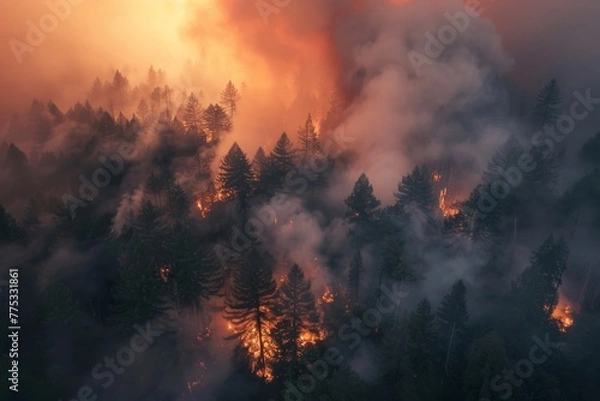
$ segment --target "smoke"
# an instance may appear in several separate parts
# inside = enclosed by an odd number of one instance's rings
[[[217,163],[235,140],[249,156],[261,145],[268,151],[284,130],[294,140],[297,129],[311,112],[324,137],[347,138],[342,147],[352,162],[347,170],[339,171],[326,199],[338,208],[362,172],[367,174],[380,200],[389,205],[399,180],[418,164],[436,164],[451,160],[460,176],[456,191],[462,196],[470,191],[491,155],[509,136],[524,129],[511,115],[511,81],[515,81],[532,95],[549,79],[557,76],[565,92],[586,87],[597,78],[598,56],[588,45],[600,32],[594,20],[600,11],[597,0],[506,2],[481,1],[479,8],[483,16],[468,18],[468,26],[439,54],[420,65],[409,55],[417,52],[422,58],[431,42],[427,35],[437,36],[443,26],[453,26],[447,16],[467,12],[460,0],[293,0],[260,12],[255,1],[223,0],[155,0],[105,1],[36,0],[0,3],[0,36],[5,44],[0,50],[0,93],[11,95],[0,97],[0,129],[14,112],[24,111],[34,98],[55,101],[62,109],[85,99],[96,75],[108,80],[117,68],[133,82],[143,80],[149,65],[165,69],[172,81],[183,83],[180,89],[204,94],[203,103],[214,102],[230,78],[243,95],[231,134],[223,139],[217,154]],[[279,223],[266,232],[268,249],[281,261],[298,263],[312,280],[316,295],[334,280],[325,273],[325,253],[348,253],[347,230],[335,217],[332,221],[308,211],[299,200],[292,200],[293,210],[278,216]],[[145,163],[160,151],[158,131],[149,128],[136,142],[135,169],[127,172],[122,188],[127,192],[109,206],[117,210],[113,228],[118,232],[140,205]],[[457,278],[473,279],[466,267],[485,263],[478,255],[458,255],[446,261],[444,255],[430,254],[426,263],[432,267],[419,295],[443,294]],[[59,249],[44,267],[50,278],[57,271],[88,263],[93,256]],[[44,150],[68,149],[68,133],[74,128],[66,124],[53,133]],[[345,106],[340,120],[327,124],[333,94],[339,94]],[[36,35],[56,5],[62,7],[55,27]],[[224,377],[230,366],[226,361],[212,368]],[[10,260],[27,260],[26,256],[8,249]],[[183,174],[176,179],[184,186],[193,179]],[[535,233],[530,247],[538,246],[540,233]],[[15,50],[17,39],[28,51]],[[221,332],[225,323],[215,318]],[[586,124],[593,124],[599,118],[591,118]],[[440,295],[431,297],[435,304]]]

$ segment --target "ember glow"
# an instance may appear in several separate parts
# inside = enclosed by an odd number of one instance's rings
[[[600,362],[594,347],[600,325],[600,272],[597,267],[600,205],[600,56],[589,39],[600,37],[599,1],[335,0],[0,0],[0,171],[0,293],[8,286],[11,326],[22,328],[22,352],[3,353],[2,365],[17,366],[8,389],[28,400],[48,399],[173,400],[405,400],[552,399],[598,399],[595,382]],[[530,344],[527,333],[547,333],[576,346],[559,351],[570,366],[548,362],[510,390],[494,376]],[[19,315],[16,295],[28,311]],[[563,135],[572,119],[574,135]]]
[[[573,308],[571,304],[561,295],[558,304],[553,311],[552,316],[557,322],[561,331],[566,332],[574,323]]]

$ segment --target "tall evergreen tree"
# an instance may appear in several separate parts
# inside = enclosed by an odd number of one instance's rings
[[[264,168],[265,168],[267,161],[267,157],[262,147],[259,147],[252,161],[252,171],[254,180],[257,181],[261,175]]]
[[[182,120],[185,129],[187,134],[194,133],[199,134],[201,128],[202,120],[202,115],[203,111],[199,101],[195,94],[191,93],[188,97],[183,111]]]
[[[531,322],[535,325],[545,325],[551,321],[551,316],[558,303],[558,289],[562,281],[562,276],[565,269],[569,251],[566,243],[563,238],[555,239],[551,234],[536,251],[535,250],[530,258],[530,265],[520,276],[514,285],[514,292]]]
[[[356,250],[351,261],[350,268],[348,273],[349,287],[351,290],[351,297],[350,297],[355,308],[358,308],[360,304],[360,294],[361,282],[362,276],[364,272],[362,256],[360,250]]]
[[[21,227],[13,216],[0,204],[0,245],[11,243],[27,243],[27,234],[24,228]]]
[[[414,391],[420,399],[432,400],[436,399],[437,391],[438,386],[434,385],[440,383],[436,379],[436,371],[435,371],[437,351],[437,338],[434,325],[435,317],[432,312],[430,303],[425,299],[419,303],[414,311],[410,315],[408,319],[407,330],[407,358],[413,377],[413,381]]]
[[[359,178],[355,184],[352,192],[345,201],[347,207],[346,216],[351,222],[360,223],[373,221],[375,214],[381,203],[374,195],[373,188],[364,172]]]
[[[226,111],[218,104],[210,104],[203,113],[203,127],[207,134],[209,142],[217,142],[223,133],[231,132],[232,126],[232,122]]]
[[[557,121],[561,114],[562,108],[561,110],[562,97],[560,88],[556,79],[551,79],[538,94],[536,104],[533,110],[533,114],[539,121],[543,125],[549,124],[550,125],[554,125]]]
[[[265,161],[259,178],[258,187],[267,193],[267,195],[271,195],[284,184],[286,176],[294,167],[294,151],[293,146],[286,133],[283,133],[280,137],[275,146]]]
[[[319,336],[319,318],[316,307],[314,296],[311,290],[311,281],[304,278],[304,274],[298,265],[294,264],[285,278],[278,292],[277,304],[274,311],[278,317],[278,321],[273,331],[273,338],[278,350],[277,361],[288,363],[287,378],[295,378],[300,368],[300,359],[307,339],[302,336]]]
[[[305,123],[305,124],[300,127],[298,131],[298,137],[301,153],[302,151],[303,156],[308,156],[313,155],[320,150],[320,146],[316,129],[312,120],[311,114],[309,114]]]
[[[398,185],[398,190],[395,194],[396,202],[396,207],[403,213],[408,213],[413,210],[420,212],[431,219],[436,206],[436,199],[433,193],[433,186],[431,178],[427,168],[423,166],[416,166],[411,173],[404,177]]]
[[[220,165],[220,172],[217,180],[221,187],[222,192],[226,200],[236,199],[241,203],[240,205],[243,209],[247,200],[251,193],[252,187],[252,172],[250,163],[247,157],[238,145],[234,143]]]
[[[119,278],[113,287],[114,309],[114,320],[118,323],[145,322],[162,316],[165,311],[165,289],[161,277],[162,269],[170,270],[172,263],[170,245],[166,229],[159,212],[149,201],[145,201],[142,205],[138,216],[135,220],[131,229],[131,233],[120,259]]]
[[[251,358],[256,358],[254,368],[263,378],[267,377],[270,367],[266,364],[275,356],[271,338],[271,334],[275,321],[274,309],[276,302],[276,284],[272,276],[272,271],[269,258],[261,256],[256,249],[252,249],[248,255],[243,265],[233,271],[233,281],[230,293],[226,300],[227,307],[224,313],[226,319],[230,321],[235,331],[251,348],[247,350]]]
[[[466,324],[469,317],[466,304],[466,288],[462,280],[459,280],[453,284],[450,292],[444,296],[437,312],[437,325],[439,329],[439,334],[440,344],[444,353],[443,358],[443,386],[449,382],[455,385],[445,388],[448,389],[453,388],[457,393],[460,387],[455,384],[461,380],[457,373],[461,369],[462,355],[466,330]]]
[[[228,111],[230,119],[234,116],[237,110],[237,105],[241,98],[240,94],[232,82],[229,80],[225,88],[221,93],[220,102],[225,108]]]

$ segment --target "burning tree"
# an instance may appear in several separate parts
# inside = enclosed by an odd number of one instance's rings
[[[274,310],[276,302],[276,283],[273,278],[269,258],[259,254],[257,250],[253,249],[243,264],[233,271],[233,281],[231,291],[226,300],[225,318],[230,321],[230,328],[236,333],[233,337],[239,337],[252,362],[252,370],[265,380],[269,382],[272,378],[272,370],[271,365],[276,352],[271,335],[275,322]]]
[[[525,308],[525,312],[532,323],[537,324],[546,324],[551,321],[551,316],[559,301],[558,290],[561,283],[562,275],[565,269],[568,256],[568,247],[563,238],[555,240],[551,234],[538,249],[532,255],[530,261],[530,265],[521,275],[514,286],[514,290],[520,302]]]
[[[278,293],[278,301],[276,309],[276,313],[279,319],[273,332],[273,338],[277,348],[277,360],[280,367],[287,370],[288,376],[293,378],[299,370],[302,351],[308,346],[321,339],[321,334],[319,328],[319,316],[316,308],[314,296],[311,290],[311,282],[305,278],[303,273],[298,265],[294,264],[285,278]]]

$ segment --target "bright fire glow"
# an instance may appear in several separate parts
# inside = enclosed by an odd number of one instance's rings
[[[455,206],[454,202],[450,202],[448,195],[448,188],[444,188],[440,191],[439,198],[439,208],[442,212],[444,217],[450,217],[455,215],[459,213],[459,209]]]
[[[329,287],[326,287],[326,288],[325,292],[321,298],[318,302],[320,304],[327,303],[331,303],[335,301],[335,295],[337,294],[332,293]]]
[[[264,378],[265,382],[270,382],[273,378],[272,365],[275,360],[277,349],[275,344],[270,334],[271,328],[264,324],[261,335],[260,337],[256,327],[241,333],[240,338],[242,345],[250,357],[252,371],[260,377]],[[261,358],[261,339],[262,337],[264,360],[265,367],[263,367],[263,362]],[[228,329],[235,333],[235,329],[231,323],[228,323]]]
[[[558,322],[560,330],[564,332],[574,324],[573,309],[569,302],[564,299],[560,294],[559,303],[553,311],[552,316]]]

